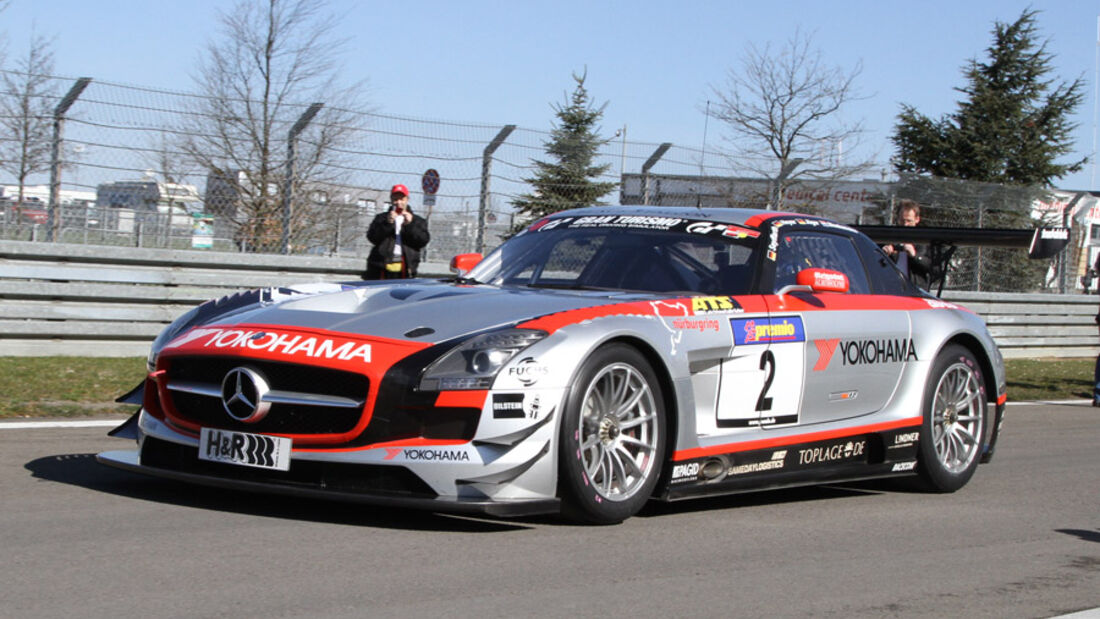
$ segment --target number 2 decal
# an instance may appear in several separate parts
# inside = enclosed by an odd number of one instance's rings
[[[759,369],[766,371],[764,383],[757,400],[755,410],[758,411],[771,411],[773,399],[767,395],[775,375],[775,368],[776,364],[774,355],[770,349],[766,349],[761,355]]]

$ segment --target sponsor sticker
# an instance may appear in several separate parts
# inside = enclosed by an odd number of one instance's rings
[[[837,338],[829,339],[813,340],[818,353],[818,358],[812,370],[822,371],[828,368],[835,354],[839,349],[842,366],[897,363],[919,360],[913,340],[909,338],[864,340],[842,340]]]
[[[350,361],[357,360],[367,364],[371,362],[371,345],[348,339],[287,333],[278,333],[268,330],[228,328],[199,328],[188,332],[166,345],[165,349],[187,346],[202,349],[236,351],[242,350],[259,351],[288,356],[302,356],[314,359],[338,359],[342,361]]]
[[[508,419],[525,418],[524,403],[524,394],[493,394],[492,405],[493,415],[494,419]]]
[[[911,446],[919,440],[919,432],[917,431],[900,433],[894,436],[893,447],[906,447]]]
[[[733,329],[735,345],[750,345],[805,341],[805,334],[802,319],[796,315],[785,317],[775,317],[739,318],[731,319],[731,325]]]
[[[399,456],[407,461],[448,462],[470,462],[470,456],[467,451],[460,449],[430,448],[384,447],[386,454],[383,460],[395,460]]]
[[[787,450],[780,450],[772,453],[769,459],[762,461],[735,464],[729,467],[726,475],[733,476],[762,472],[779,470],[785,468],[786,460]]]
[[[700,470],[700,463],[694,462],[695,463],[676,464],[673,468],[671,479],[671,483],[676,483],[696,479]]]
[[[798,465],[804,465],[828,464],[835,462],[860,459],[865,458],[867,442],[863,439],[849,440],[802,449],[798,449]]]
[[[549,374],[549,368],[540,364],[533,357],[526,357],[518,362],[515,366],[508,368],[508,376],[515,378],[524,386],[531,386],[537,383],[539,379]]]
[[[707,297],[692,297],[692,310],[693,314],[704,314],[714,312],[742,312],[743,309],[736,299],[730,296],[711,296]]]
[[[892,472],[898,472],[911,471],[915,469],[916,465],[916,461],[912,461],[906,462],[897,463],[893,465]]]
[[[673,328],[683,331],[693,331],[704,332],[709,331],[718,332],[720,329],[720,322],[716,319],[701,319],[679,318],[673,320]]]
[[[286,471],[289,470],[292,441],[288,438],[207,428],[201,428],[198,459],[251,467]]]
[[[725,224],[710,222],[693,222],[686,227],[687,233],[708,235],[717,234],[730,238],[758,238],[760,235],[760,231],[742,227],[734,224]]]

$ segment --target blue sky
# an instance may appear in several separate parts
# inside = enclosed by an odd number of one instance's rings
[[[760,2],[754,1],[573,1],[537,2],[441,1],[363,2],[344,0],[330,4],[340,19],[338,34],[349,39],[341,60],[346,81],[368,80],[369,99],[379,112],[420,118],[550,129],[555,104],[572,88],[571,73],[587,70],[589,91],[597,102],[608,101],[602,125],[605,135],[626,124],[629,140],[702,147],[705,122],[702,109],[749,44],[780,46],[799,28],[811,33],[829,63],[843,67],[864,66],[856,85],[867,98],[848,106],[844,116],[865,121],[867,153],[886,166],[892,151],[888,138],[902,101],[934,117],[954,110],[965,61],[983,56],[995,20],[1011,22],[1028,6],[1040,10],[1039,25],[1055,58],[1057,80],[1085,79],[1087,98],[1077,114],[1076,156],[1091,155],[1094,141],[1094,85],[1100,0],[1053,1],[973,0],[906,2],[860,0]],[[56,74],[186,91],[205,43],[216,34],[217,11],[231,8],[230,0],[143,0],[13,0],[0,19],[10,56],[26,48],[31,29],[55,37]],[[1096,169],[1092,165],[1056,184],[1066,189],[1095,189]],[[718,145],[723,128],[711,122],[707,130],[708,149]]]

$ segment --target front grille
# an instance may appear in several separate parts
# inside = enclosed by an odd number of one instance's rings
[[[335,397],[364,402],[368,394],[369,380],[366,376],[341,370],[260,360],[217,357],[178,357],[171,360],[167,369],[168,392],[175,415],[181,419],[200,426],[258,433],[311,435],[342,434],[351,431],[361,420],[362,404],[352,407],[325,405],[323,398]],[[220,392],[223,379],[230,370],[241,366],[252,368],[264,376],[272,390],[305,394],[317,394],[319,402],[275,402],[264,418],[254,423],[245,423],[230,416],[225,409]],[[172,386],[183,384],[201,387],[185,391],[173,390]]]
[[[141,465],[211,477],[295,487],[321,488],[337,492],[383,494],[434,498],[438,496],[424,481],[404,467],[293,460],[289,471],[270,470],[202,460],[198,458],[197,448],[146,437],[141,448]]]

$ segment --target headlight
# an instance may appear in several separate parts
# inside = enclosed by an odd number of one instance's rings
[[[420,389],[429,391],[448,390],[465,390],[488,389],[501,368],[520,352],[547,336],[547,332],[525,329],[510,329],[476,336],[453,349],[428,366],[421,379]]]

